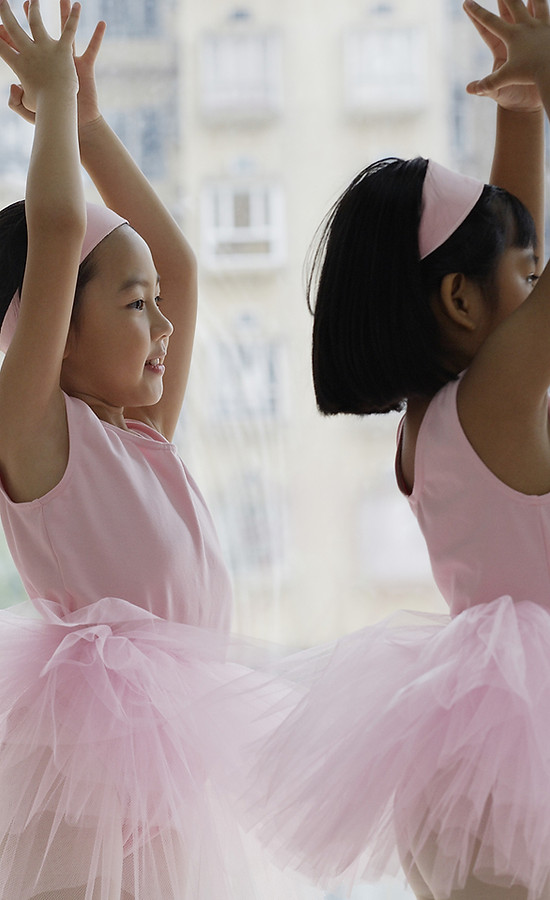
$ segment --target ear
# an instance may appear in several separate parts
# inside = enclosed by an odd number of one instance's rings
[[[442,280],[437,301],[441,315],[451,323],[470,332],[475,331],[479,324],[484,310],[483,297],[479,286],[461,273],[449,273]]]

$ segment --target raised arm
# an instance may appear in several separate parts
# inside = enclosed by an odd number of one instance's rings
[[[527,494],[542,494],[550,491],[550,439],[548,429],[548,388],[550,382],[550,271],[547,265],[533,288],[537,268],[531,248],[511,247],[500,260],[492,288],[493,306],[486,311],[485,335],[480,332],[480,346],[459,387],[458,410],[467,437],[482,460],[500,479],[513,488]],[[550,15],[547,0],[532,0],[527,6],[520,0],[501,0],[507,15],[496,16],[470,0],[466,0],[465,7],[471,18],[505,46],[506,60],[489,75],[468,85],[469,92],[498,98],[532,92],[535,85],[547,114],[550,110]],[[540,205],[542,201],[540,131],[537,110],[508,110],[500,110],[493,180],[515,192],[532,210],[542,236]],[[543,251],[540,237],[537,252],[540,266]]]
[[[173,436],[182,405],[189,372],[195,329],[197,305],[197,282],[195,258],[179,227],[128,152],[100,113],[94,74],[94,66],[105,29],[104,23],[100,23],[86,52],[75,60],[80,83],[79,98],[79,131],[82,162],[107,205],[128,220],[150,247],[161,282],[162,310],[175,328],[169,344],[162,398],[156,406],[125,411],[127,416],[150,422],[169,438]],[[69,8],[68,0],[61,0],[62,21],[66,18]]]
[[[197,285],[195,260],[190,248],[178,226],[122,144],[102,117],[80,129],[80,141],[82,162],[108,206],[127,219],[149,245],[160,278],[163,314],[173,323],[174,331],[170,339],[162,398],[155,406],[124,411],[127,416],[149,421],[170,439],[173,435],[180,412],[188,379],[195,329],[197,305]]]
[[[490,183],[504,188],[521,199],[534,218],[539,242],[537,252],[541,271],[544,256],[544,111],[537,85],[533,83],[504,85],[486,93],[497,103],[497,119],[494,155],[490,178]],[[507,48],[502,38],[488,29],[471,15],[470,19],[493,54],[493,72],[497,72],[507,61]],[[503,21],[513,23],[512,16],[504,0],[498,0],[499,13]],[[534,6],[529,1],[528,10],[534,16]]]
[[[544,112],[541,104],[540,109],[531,111],[519,109],[515,110],[499,105],[497,112],[497,126],[495,148],[490,178],[491,183],[504,188],[519,198],[529,210],[535,222],[538,240],[537,252],[538,262],[537,271],[542,271],[544,260],[544,222],[545,200],[544,161]],[[518,166],[518,158],[523,163]]]
[[[550,110],[550,13],[547,0],[530,0],[527,6],[520,0],[501,0],[501,8],[507,13],[497,17],[472,0],[466,0],[465,9],[482,33],[488,33],[504,48],[505,60],[489,75],[468,85],[468,92],[497,98],[522,98],[524,109],[505,109],[501,110],[493,170],[502,185],[514,190],[532,210],[541,236],[542,172],[541,128],[535,103],[539,96],[548,117]],[[494,329],[470,366],[469,375],[479,381],[496,417],[499,405],[513,417],[540,416],[546,407],[546,394],[550,380],[550,269],[546,266],[538,282],[526,300]],[[536,250],[541,266],[543,249],[540,245]]]
[[[79,16],[79,5],[73,7],[60,40],[53,40],[44,29],[37,0],[29,5],[30,38],[19,25],[6,0],[0,0],[0,14],[4,28],[0,42],[0,56],[12,69],[21,83],[27,106],[36,111],[36,126],[26,188],[26,209],[28,232],[28,251],[17,330],[0,371],[0,464],[5,482],[17,496],[27,490],[32,494],[34,482],[39,496],[42,491],[44,473],[50,470],[54,459],[64,466],[63,453],[67,441],[63,402],[59,380],[72,309],[80,252],[86,224],[85,208],[78,149],[76,110],[78,83],[71,52]]]

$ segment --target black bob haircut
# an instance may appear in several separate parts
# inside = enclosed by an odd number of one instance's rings
[[[392,158],[379,161],[360,171],[323,221],[313,254],[307,285],[308,305],[314,316],[312,363],[317,405],[323,414],[351,413],[361,415],[402,409],[408,396],[431,397],[457,374],[447,370],[441,362],[438,326],[429,300],[446,274],[460,272],[486,288],[487,304],[492,304],[490,288],[500,256],[509,246],[536,248],[536,233],[533,218],[521,202],[503,189],[486,185],[473,210],[446,242],[421,261],[419,257],[418,240],[423,185],[428,161],[422,158],[404,160]]]
[[[0,211],[0,271],[2,275],[0,282],[0,324],[2,323],[12,299],[17,291],[21,292],[26,265],[28,242],[25,202],[21,200],[6,207]],[[93,250],[79,266],[72,316],[72,322],[75,326],[78,321],[79,302],[83,288],[93,277],[95,273]]]

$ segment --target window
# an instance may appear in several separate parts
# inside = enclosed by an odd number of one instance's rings
[[[231,569],[237,577],[271,577],[274,571],[280,572],[284,569],[286,553],[285,512],[280,489],[258,470],[248,469],[231,487],[221,501],[216,513],[216,520],[221,542]]]
[[[127,111],[118,110],[110,113],[107,117],[112,127],[116,132],[146,176],[152,180],[162,180],[167,173],[166,145],[169,134],[169,120],[164,109],[156,107],[144,107]]]
[[[277,268],[284,262],[285,254],[284,214],[282,190],[277,186],[265,183],[232,181],[211,183],[204,188],[201,209],[203,260],[206,266],[212,270],[252,270]]]
[[[463,21],[463,15],[462,0],[447,0],[447,6],[448,14],[451,19]]]
[[[212,387],[212,402],[210,406],[213,415],[217,421],[267,421],[279,419],[285,414],[286,408],[285,354],[284,347],[279,339],[263,335],[257,322],[251,315],[241,318],[228,336],[213,343],[209,349],[210,361],[209,370]]]
[[[424,31],[418,28],[376,27],[347,35],[345,51],[345,73],[347,106],[351,112],[365,114],[418,112],[426,105],[427,51]]]
[[[472,104],[468,103],[468,97],[462,85],[454,85],[452,90],[451,107],[450,137],[452,150],[455,158],[463,159],[472,151],[472,135],[475,131],[475,127],[472,127],[471,116]]]
[[[217,120],[241,118],[268,118],[279,113],[282,102],[282,79],[280,42],[277,35],[270,33],[231,33],[206,34],[202,41],[200,52],[200,76],[201,108],[205,117]]]
[[[418,525],[405,500],[396,490],[393,471],[382,474],[376,487],[364,496],[359,508],[359,551],[362,576],[367,583],[400,585],[431,584],[433,580],[427,549]]]
[[[163,30],[163,8],[167,5],[165,0],[89,0],[83,6],[83,16],[84,24],[88,29],[101,19],[105,20],[108,25],[106,38],[143,38],[160,36]]]

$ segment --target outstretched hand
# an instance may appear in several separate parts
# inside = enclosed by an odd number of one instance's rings
[[[530,112],[538,110],[543,106],[536,84],[512,84],[486,92],[486,96],[490,96],[503,108],[516,111]],[[482,38],[493,54],[493,72],[497,71],[506,63],[508,56],[506,45],[501,37],[491,31],[477,19],[470,15],[471,20]],[[509,23],[513,23],[513,18],[504,0],[498,0],[499,13],[502,20]],[[535,13],[532,0],[528,0],[527,7],[530,14],[534,17]],[[470,12],[469,8],[465,5],[466,13]]]
[[[105,22],[99,22],[83,54],[77,57],[73,38],[72,47],[74,63],[78,78],[79,87],[78,92],[78,126],[82,127],[98,119],[100,115],[95,77],[95,65],[101,46],[106,27]],[[9,107],[29,123],[34,123],[35,119],[34,111],[25,102],[23,89],[22,85],[13,84],[10,90]],[[71,15],[71,0],[60,0],[60,14],[62,31],[66,28]],[[5,42],[10,43],[9,35],[0,25],[0,36]],[[30,4],[28,0],[24,4],[25,15],[29,18]]]
[[[31,35],[29,36],[17,21],[7,0],[0,0],[0,16],[2,23],[0,30],[0,56],[9,66],[20,81],[19,92],[25,107],[30,113],[34,114],[40,94],[47,90],[68,91],[77,92],[78,80],[70,48],[74,42],[80,13],[80,4],[76,3],[71,7],[59,40],[53,39],[48,33],[43,23],[38,0],[31,0],[28,9],[28,19]]]
[[[541,104],[537,86],[546,73],[550,74],[550,14],[547,0],[528,0],[527,7],[522,0],[499,0],[500,16],[494,15],[473,0],[466,0],[463,7],[494,54],[495,62],[493,73],[479,80],[471,82],[466,88],[469,93],[494,97],[501,104],[510,109],[539,109]]]

